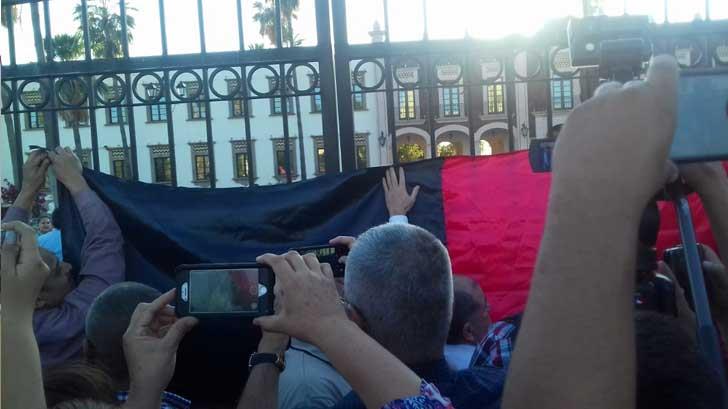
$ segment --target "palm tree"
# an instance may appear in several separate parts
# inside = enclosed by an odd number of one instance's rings
[[[66,34],[55,35],[53,39],[55,54],[62,61],[67,61],[72,60],[83,54],[83,47],[80,33],[76,33],[72,35]],[[79,129],[80,124],[88,121],[89,112],[85,109],[71,109],[59,111],[59,114],[68,126],[72,127],[74,136],[74,146],[76,154],[80,159],[82,156],[82,147]],[[70,80],[63,83],[59,90],[60,98],[67,102],[74,103],[79,103],[83,98],[83,91],[82,83],[78,80]]]
[[[17,181],[16,171],[20,169],[16,154],[15,153],[18,148],[15,137],[16,133],[15,128],[15,122],[13,116],[9,114],[3,114],[3,117],[5,124],[9,147],[11,154],[11,161],[13,173],[13,180]],[[20,13],[17,5],[13,5],[5,8],[0,15],[0,23],[2,26],[7,28],[11,21],[14,23],[20,23]]]
[[[276,44],[277,36],[275,25],[275,0],[265,0],[265,4],[258,1],[254,2],[253,6],[256,12],[253,16],[253,20],[258,22],[260,27],[259,32],[261,36],[267,37],[272,44]],[[303,39],[293,33],[292,21],[297,18],[297,11],[299,7],[299,0],[280,0],[281,14],[281,22],[282,42],[289,47],[301,46]],[[299,144],[299,150],[302,178],[306,180],[305,154],[299,96],[294,97]],[[281,95],[285,93],[287,81],[283,79],[284,73],[281,73],[280,84]],[[294,88],[298,89],[297,75],[293,72],[292,79]],[[281,98],[281,104],[287,103],[285,98]]]
[[[110,12],[111,0],[87,0],[87,12],[90,46],[92,53],[95,58],[113,59],[123,57],[123,35],[121,14]],[[131,175],[131,160],[124,119],[129,117],[128,108],[120,107],[114,107],[110,109],[117,109],[119,126],[127,175]],[[135,19],[128,12],[137,10],[127,5],[126,10],[127,40],[130,44],[133,39],[132,30],[135,26]],[[112,87],[104,86],[104,91],[109,100],[119,95],[119,84],[115,79]],[[79,22],[79,32],[82,32],[82,4],[78,4],[74,11],[74,19]],[[122,116],[122,109],[127,114]]]

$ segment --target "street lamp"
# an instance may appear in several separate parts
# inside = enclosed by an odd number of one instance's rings
[[[156,83],[149,83],[144,85],[145,91],[145,95],[148,101],[149,100],[154,100],[158,98],[160,94],[161,89],[160,84]]]
[[[182,82],[180,82],[176,87],[179,95],[183,97],[183,98],[186,97],[186,85]]]
[[[383,131],[380,131],[380,134],[378,138],[379,143],[381,147],[384,147],[386,143],[386,138]]]
[[[521,136],[525,138],[526,137],[529,135],[529,129],[524,122],[521,126],[520,129]]]

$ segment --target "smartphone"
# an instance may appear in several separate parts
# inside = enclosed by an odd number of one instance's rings
[[[678,82],[678,110],[677,125],[670,153],[670,159],[678,163],[724,160],[728,159],[728,69],[708,73],[700,71],[683,71]],[[555,137],[532,140],[529,149],[529,161],[534,172],[550,172],[552,163],[551,158],[556,141]]]
[[[274,291],[275,277],[273,272],[269,267],[254,263],[236,263],[234,264],[206,264],[182,265],[176,268],[177,279],[176,312],[178,316],[193,316],[201,319],[211,318],[252,317],[274,314]]]
[[[348,255],[349,251],[348,247],[342,246],[321,245],[319,246],[315,246],[301,247],[292,249],[302,255],[311,253],[315,254],[321,263],[330,263],[334,277],[344,277],[345,271],[345,264],[339,262],[339,259],[344,256]]]
[[[695,71],[682,71],[678,85],[678,107],[677,126],[670,154],[672,160],[679,163],[690,162],[723,160],[728,159],[728,67],[717,72],[713,68],[711,72]]]
[[[692,293],[688,274],[687,265],[684,248],[681,246],[677,246],[665,250],[663,254],[663,260],[671,269],[680,286],[684,289],[686,299],[691,309],[694,309],[694,302],[692,298]],[[702,268],[702,263],[705,259],[705,252],[702,245],[698,243],[698,251]]]

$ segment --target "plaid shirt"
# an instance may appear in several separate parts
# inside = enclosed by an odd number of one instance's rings
[[[191,406],[191,401],[188,400],[178,395],[168,392],[164,391],[162,395],[162,401],[160,409],[189,409]],[[120,402],[126,402],[128,398],[128,391],[122,391],[117,393],[117,400]]]
[[[491,366],[489,367],[507,368],[509,364],[513,350],[514,340],[514,333],[517,327],[511,323],[506,321],[500,321],[491,325],[486,336],[477,347],[469,366],[474,367]]]

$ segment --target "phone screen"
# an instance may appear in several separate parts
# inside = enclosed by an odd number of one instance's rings
[[[214,313],[221,314],[228,313],[255,312],[259,310],[259,297],[263,296],[267,291],[266,287],[259,284],[259,268],[242,268],[238,269],[202,270],[190,270],[189,275],[189,313]]]
[[[677,127],[669,158],[677,162],[687,162],[728,159],[728,72],[721,73],[681,75],[678,84],[678,108]]]

